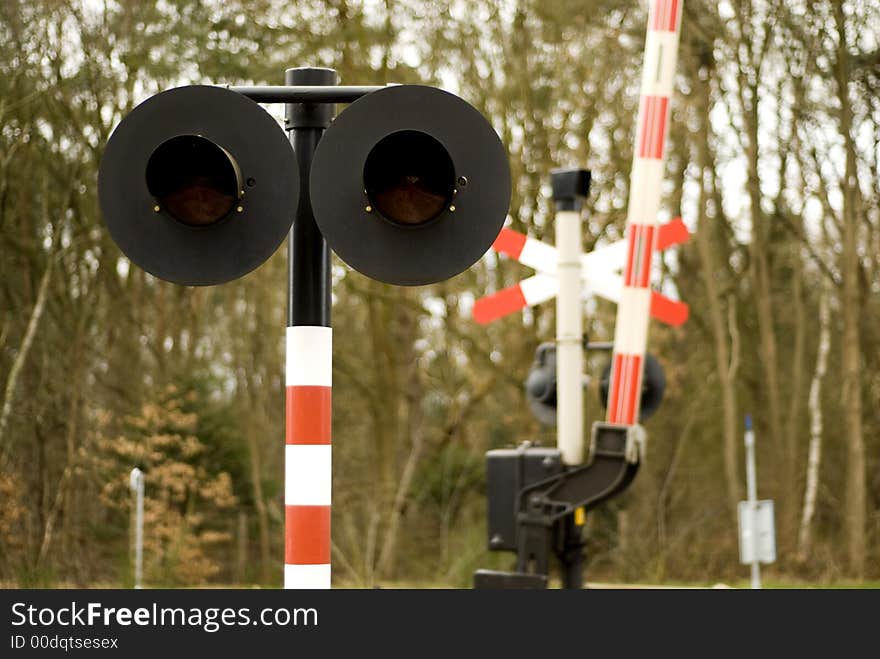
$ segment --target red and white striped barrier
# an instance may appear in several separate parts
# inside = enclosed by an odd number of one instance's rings
[[[284,588],[331,588],[330,548],[331,476],[331,420],[332,328],[319,326],[295,326],[286,328],[286,427],[285,476],[285,551]]]
[[[509,314],[551,299],[558,294],[559,282],[556,276],[558,256],[556,248],[504,227],[493,245],[495,251],[502,253],[539,272],[517,284],[477,300],[473,308],[473,317],[478,323],[485,324]],[[581,276],[588,292],[619,304],[623,294],[625,277],[617,272],[623,269],[628,257],[629,241],[621,240],[583,255]],[[690,311],[686,303],[669,298],[655,291],[651,291],[649,308],[651,316],[672,326],[679,326],[687,320]],[[680,217],[666,224],[659,225],[653,250],[659,251],[686,242],[690,235]]]
[[[677,56],[682,5],[682,0],[651,0],[650,5],[642,79],[638,129],[631,178],[627,220],[627,253],[621,299],[618,303],[608,405],[606,422],[632,426],[638,420],[644,357],[647,341],[648,325],[653,305],[652,292],[649,287],[651,262],[654,249],[664,164],[665,133],[668,125],[669,101],[672,94]]]

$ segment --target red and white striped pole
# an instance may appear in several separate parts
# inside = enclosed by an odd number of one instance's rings
[[[284,588],[327,588],[331,587],[330,534],[332,473],[331,468],[331,399],[332,353],[330,255],[329,248],[314,219],[308,184],[313,155],[323,132],[330,124],[334,109],[333,103],[309,104],[298,103],[286,105],[286,124],[299,166],[300,201],[288,240],[288,318],[286,338],[285,527]],[[331,68],[288,69],[285,78],[286,85],[336,85],[338,76]]]
[[[319,326],[293,326],[287,328],[286,393],[285,510],[285,553],[284,588],[329,588],[331,577],[330,554],[331,472],[331,406],[332,328]]]
[[[637,135],[631,176],[627,223],[628,250],[624,274],[624,287],[617,314],[608,406],[606,420],[610,423],[630,425],[638,422],[641,385],[651,303],[650,274],[663,176],[665,135],[668,124],[669,102],[673,89],[683,0],[650,0]]]

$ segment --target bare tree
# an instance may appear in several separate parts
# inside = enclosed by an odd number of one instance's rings
[[[830,327],[829,292],[826,286],[823,290],[820,300],[819,318],[820,330],[818,353],[809,393],[808,405],[810,420],[810,435],[804,496],[802,512],[798,535],[798,558],[802,561],[806,560],[810,550],[812,530],[812,522],[815,511],[821,462],[823,423],[821,400],[821,389],[827,366],[827,360],[830,347]]]
[[[849,42],[847,36],[847,19],[843,2],[831,2],[837,39],[835,76],[839,105],[839,124],[845,147],[845,172],[841,185],[843,193],[841,216],[843,235],[840,263],[843,282],[842,301],[843,334],[841,347],[842,393],[847,451],[847,472],[845,498],[845,523],[850,571],[859,578],[864,574],[866,554],[866,470],[862,420],[860,322],[862,298],[860,291],[859,237],[861,222],[858,211],[858,189],[856,165],[857,151],[853,136],[853,112],[850,99],[850,85]]]

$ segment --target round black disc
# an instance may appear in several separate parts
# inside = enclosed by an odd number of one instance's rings
[[[336,119],[320,140],[311,169],[310,194],[316,222],[333,250],[351,267],[377,280],[398,285],[423,285],[443,281],[467,269],[485,253],[498,235],[508,210],[511,192],[510,173],[505,149],[491,125],[475,108],[453,94],[425,85],[392,86],[367,95],[348,106]]]
[[[150,274],[183,285],[212,285],[226,282],[250,272],[269,258],[288,233],[299,199],[298,168],[294,152],[282,128],[262,107],[240,94],[219,87],[189,86],[165,91],[141,103],[117,126],[107,145],[99,170],[98,187],[101,207],[111,236],[128,258]],[[195,187],[162,194],[162,182],[183,187],[191,178]],[[205,176],[186,177],[188,167],[197,167],[207,159]],[[180,159],[168,154],[168,149],[180,149]],[[166,175],[162,168],[184,170]],[[238,195],[228,186],[240,183]],[[188,219],[185,209],[196,209]]]

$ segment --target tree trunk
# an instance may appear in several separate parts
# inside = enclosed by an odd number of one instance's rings
[[[422,454],[424,445],[424,430],[421,420],[421,410],[416,411],[412,409],[409,414],[417,416],[418,420],[407,425],[411,428],[412,436],[412,447],[404,466],[389,514],[389,519],[378,561],[377,568],[378,574],[383,577],[389,577],[393,575],[400,524],[410,492],[412,482]],[[421,402],[420,398],[411,402],[412,407],[419,407]]]
[[[774,311],[771,282],[771,266],[772,248],[767,216],[762,208],[759,132],[761,88],[759,82],[773,27],[772,21],[756,24],[764,6],[752,1],[738,5],[739,34],[736,46],[740,61],[737,89],[741,114],[741,130],[747,177],[745,185],[749,201],[749,211],[751,218],[751,235],[749,244],[751,296],[756,313],[766,406],[760,417],[769,425],[770,443],[774,448],[775,465],[780,475],[777,491],[783,520],[788,516],[788,509],[796,505],[792,490],[794,479],[794,456],[785,444],[786,437],[783,431]],[[784,523],[780,540],[787,542]]]
[[[262,487],[262,469],[258,443],[254,432],[247,432],[248,451],[252,485],[252,494],[257,515],[260,553],[260,580],[267,583],[272,580],[269,528],[268,514]]]
[[[0,411],[0,456],[5,455],[5,432],[11,415],[18,378],[30,351],[45,306],[52,269],[52,261],[50,257],[40,283],[34,306],[20,347],[10,370],[5,388],[3,405]]]
[[[843,182],[841,273],[843,285],[842,306],[843,333],[842,340],[842,369],[844,422],[847,451],[847,463],[845,505],[845,525],[850,573],[859,579],[863,576],[866,552],[866,470],[862,424],[860,349],[860,309],[858,237],[859,219],[855,208],[857,191],[856,148],[852,135],[852,110],[849,98],[849,70],[844,9],[842,3],[833,3],[838,39],[836,75],[840,108],[840,131],[845,140],[846,158],[845,176]]]
[[[733,345],[732,340],[738,336],[736,329],[735,309],[736,299],[728,299],[730,317],[726,328],[719,284],[715,276],[717,271],[712,242],[713,231],[708,225],[702,175],[708,168],[714,168],[708,142],[708,124],[706,129],[706,139],[700,141],[699,152],[701,179],[698,225],[696,235],[696,243],[701,263],[714,344],[715,365],[722,397],[722,450],[726,490],[730,515],[735,517],[738,503],[742,496],[737,456],[736,390],[735,386],[738,361],[738,345]],[[708,117],[708,97],[700,108]],[[729,344],[728,330],[732,331]],[[720,208],[715,212],[720,216]]]
[[[803,507],[798,535],[798,560],[805,561],[809,554],[811,542],[811,525],[814,514],[818,487],[818,482],[821,459],[823,425],[821,403],[821,385],[826,371],[828,354],[830,346],[830,329],[829,294],[827,290],[823,290],[820,300],[819,320],[820,324],[820,337],[815,369],[811,383],[808,402],[810,418],[810,437]]]
[[[244,509],[240,509],[237,517],[236,540],[236,556],[234,576],[235,583],[239,584],[244,583],[247,573],[248,524],[247,521],[247,513]]]
[[[798,438],[803,426],[801,422],[803,367],[805,344],[805,327],[803,289],[802,283],[803,271],[803,264],[799,248],[793,246],[792,301],[793,309],[791,314],[794,325],[791,359],[791,374],[788,383],[789,408],[784,431],[785,460],[791,472],[790,495],[791,504],[786,506],[782,512],[781,527],[783,537],[789,538],[793,543],[797,533],[798,521],[798,511],[795,502],[800,483],[797,478],[798,468]]]
[[[265,426],[262,422],[250,426],[245,433],[248,451],[248,465],[250,473],[251,488],[257,519],[260,565],[258,573],[259,580],[264,583],[269,583],[273,581],[275,572],[271,560],[271,552],[268,511],[262,484],[263,470],[259,439]],[[252,380],[246,375],[240,375],[238,379],[239,390],[245,390],[250,410],[258,410],[258,402],[254,394]]]

